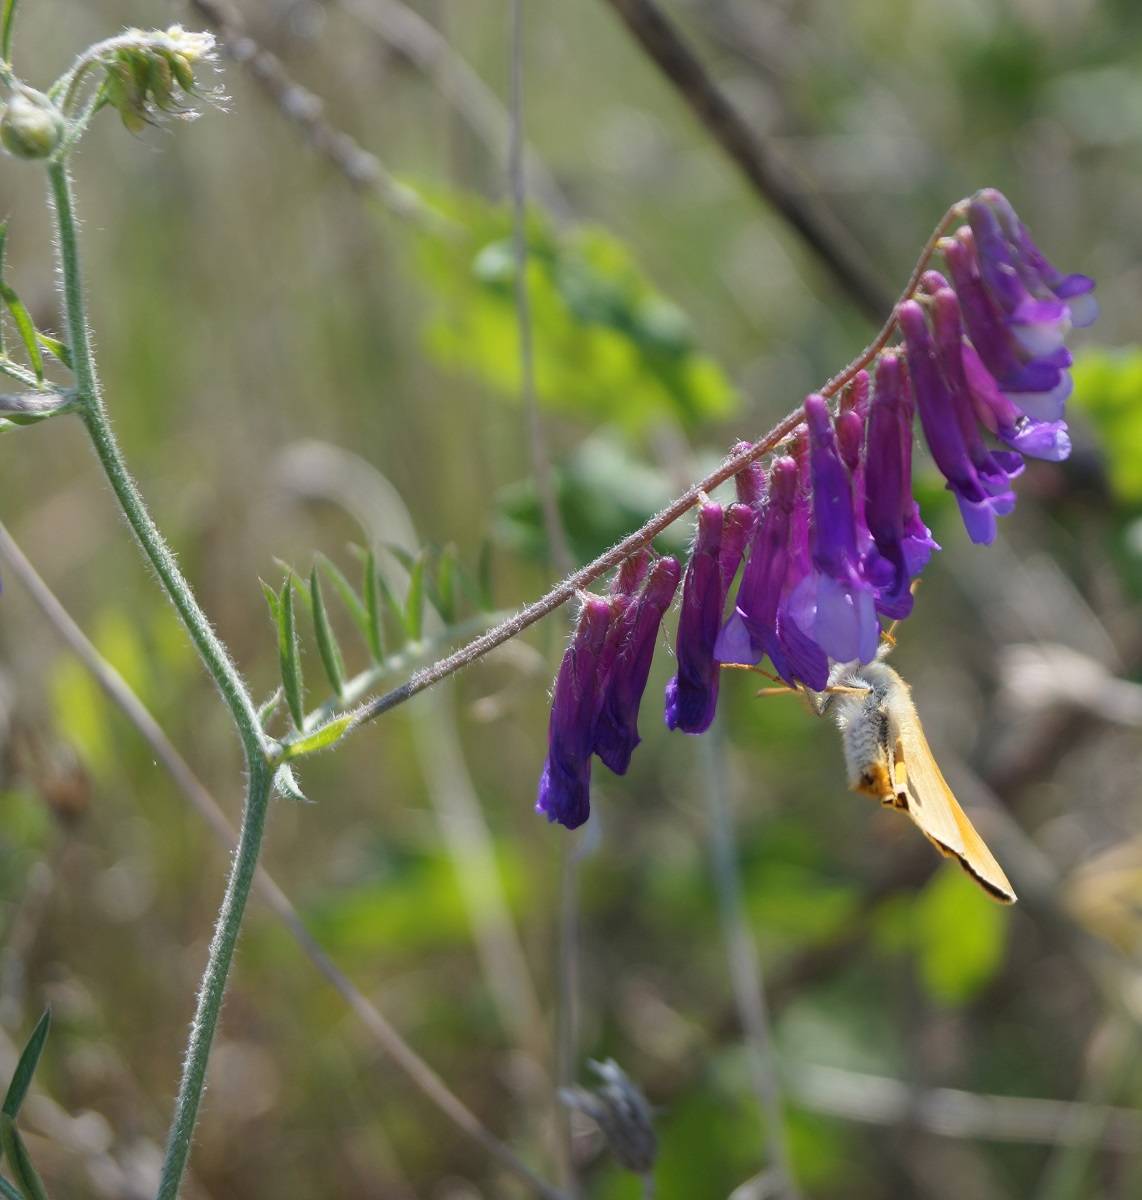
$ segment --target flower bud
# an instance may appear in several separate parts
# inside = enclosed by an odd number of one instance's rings
[[[43,94],[28,88],[21,88],[13,93],[0,119],[0,141],[9,152],[18,157],[28,159],[41,159],[49,157],[58,146],[66,130],[66,122],[52,102]]]
[[[582,1112],[597,1124],[620,1165],[631,1172],[648,1176],[653,1170],[658,1157],[658,1142],[649,1105],[639,1090],[612,1058],[602,1063],[592,1061],[590,1065],[603,1082],[591,1091],[577,1086],[571,1089],[561,1089],[559,1095],[565,1104]]]

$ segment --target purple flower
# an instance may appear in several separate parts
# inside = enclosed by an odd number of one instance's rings
[[[585,592],[578,622],[556,678],[548,735],[549,750],[540,781],[536,811],[547,815],[549,822],[557,821],[570,829],[577,828],[588,819],[591,758],[595,743],[596,726],[608,681],[600,669],[602,655],[615,609],[611,600]]]
[[[880,629],[872,586],[861,573],[851,481],[841,456],[826,401],[820,395],[810,395],[804,403],[810,438],[810,463],[813,521],[811,530],[812,568],[794,588],[788,599],[788,611],[799,630],[837,662],[871,661],[876,655]]]
[[[877,554],[892,567],[892,578],[878,589],[878,611],[892,619],[907,617],[913,605],[909,582],[920,573],[937,547],[922,519],[912,494],[911,479],[913,405],[901,358],[892,351],[882,354],[877,365],[876,384],[868,419],[867,446],[863,470],[865,520],[875,549],[866,561],[866,574],[873,576],[872,555]]]
[[[682,604],[676,643],[677,673],[667,684],[665,720],[668,727],[692,734],[704,732],[713,720],[719,685],[719,666],[713,654],[727,594],[757,518],[751,506],[735,504],[724,510],[721,505],[708,500],[699,507],[697,538],[683,582]]]
[[[788,455],[776,459],[769,473],[769,492],[750,549],[750,559],[745,566],[733,611],[717,636],[713,654],[717,660],[755,667],[766,653],[775,670],[791,687],[800,680],[814,688],[823,688],[828,679],[829,663],[821,647],[803,637],[787,618],[782,619],[781,604],[805,573],[795,571],[791,543],[794,513],[798,505],[798,463]],[[807,544],[801,562],[807,563]],[[792,626],[793,645],[788,644]],[[807,521],[800,527],[807,532]]]
[[[981,364],[1012,402],[1033,419],[1051,422],[1061,419],[1065,402],[1073,385],[1066,369],[1071,363],[1070,353],[1061,346],[1046,354],[1036,357],[1029,355],[1012,334],[1000,310],[984,285],[977,262],[974,239],[970,230],[964,228],[944,244],[944,252],[968,335]]]
[[[1022,461],[1018,454],[988,451],[980,436],[961,366],[958,378],[948,379],[949,357],[939,355],[920,303],[908,299],[898,307],[898,320],[905,339],[907,363],[921,422],[932,456],[957,499],[971,541],[986,544],[994,540],[997,516],[1008,514],[1014,507],[1014,495],[1010,488],[1010,477],[1021,469]],[[947,350],[949,341],[961,338],[955,292],[942,288],[933,299],[942,348]],[[951,354],[951,369],[954,375],[959,354]]]
[[[601,675],[609,680],[595,730],[594,751],[615,774],[626,774],[633,751],[641,741],[637,728],[638,709],[647,683],[662,617],[672,602],[681,576],[681,566],[672,556],[657,559],[646,575],[640,593],[629,599],[623,611],[612,623],[602,655]]]
[[[1070,324],[1082,328],[1090,325],[1098,317],[1099,307],[1093,295],[1094,281],[1085,275],[1077,274],[1063,275],[1044,256],[1006,198],[995,189],[984,189],[974,198],[969,210],[969,222],[979,239],[979,229],[985,229],[990,237],[993,225],[998,225],[1006,242],[1006,254],[1029,292],[1040,299],[1052,297],[1064,303],[1068,310]]]

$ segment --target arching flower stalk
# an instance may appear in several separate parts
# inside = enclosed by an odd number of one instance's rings
[[[785,682],[821,690],[835,664],[867,664],[876,657],[882,619],[899,620],[912,611],[911,585],[937,549],[911,491],[915,413],[934,462],[957,500],[968,536],[979,545],[994,541],[998,518],[1011,513],[1025,456],[1059,462],[1071,453],[1063,409],[1072,387],[1065,339],[1072,326],[1088,326],[1099,313],[1089,277],[1062,274],[1048,262],[1003,195],[988,188],[960,208],[968,223],[935,244],[947,274],[927,268],[893,314],[900,343],[883,338],[863,369],[850,372],[835,414],[822,394],[809,395],[798,425],[766,470],[754,462],[736,476],[738,500],[726,507],[704,496],[699,504],[696,536],[685,573],[675,650],[678,670],[666,686],[666,726],[697,735],[714,720],[721,664],[758,665],[764,657]],[[662,614],[672,599],[681,568],[670,558],[648,567],[645,552],[620,571],[609,598],[588,595],[557,679],[538,809],[571,828],[587,819],[591,753],[622,774],[639,739],[634,724]],[[729,617],[722,620],[729,592],[743,558],[746,563]]]

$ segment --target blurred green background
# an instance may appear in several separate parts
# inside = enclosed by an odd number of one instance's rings
[[[1030,466],[996,547],[972,548],[930,467],[916,467],[923,510],[942,546],[895,652],[949,778],[1023,897],[1011,912],[990,904],[904,820],[846,792],[837,732],[787,699],[755,701],[749,677],[725,679],[722,726],[704,742],[666,733],[659,715],[670,655],[660,649],[642,712],[643,745],[623,780],[596,765],[593,822],[573,836],[531,812],[545,748],[548,690],[568,626],[561,617],[300,770],[309,805],[275,802],[264,860],[329,953],[476,1113],[548,1178],[558,1178],[554,1068],[562,860],[579,847],[579,1054],[619,1060],[660,1112],[659,1198],[763,1196],[764,1132],[730,979],[709,848],[711,792],[732,807],[749,924],[766,974],[795,1177],[811,1197],[1129,1198],[1142,1194],[1142,866],[1137,691],[1142,665],[1142,357],[1136,347],[1142,239],[1142,9],[1130,0],[808,4],[680,0],[668,6],[733,102],[844,222],[890,293],[902,287],[927,236],[950,203],[984,185],[1003,189],[1057,265],[1096,276],[1104,316],[1078,339],[1071,461]],[[344,180],[236,63],[223,65],[224,106],[134,138],[104,113],[74,157],[92,324],[112,420],[156,518],[259,697],[277,686],[277,646],[260,585],[325,555],[356,579],[363,545],[450,546],[473,578],[485,563],[495,607],[512,609],[550,586],[519,393],[502,114],[468,92],[457,106],[394,43],[390,0],[242,0],[250,33],[324,102],[324,113],[451,221],[446,236],[394,215]],[[857,354],[875,331],[784,223],[757,199],[601,0],[525,0],[525,126],[542,173],[529,229],[539,395],[573,553],[583,562],[636,525],[744,437],[755,438]],[[73,1121],[28,1107],[29,1143],[54,1196],[146,1196],[153,1179],[228,856],[0,565],[0,1047],[21,1042],[48,1001],[56,1017],[39,1081]],[[239,949],[186,1197],[509,1197],[529,1194],[425,1102],[256,900]],[[0,443],[0,517],[90,637],[130,682],[232,816],[241,798],[239,749],[223,710],[119,518],[76,421],[9,432]],[[81,48],[126,26],[204,25],[184,4],[23,0],[16,68],[45,87]],[[11,218],[6,273],[43,328],[59,328],[43,178],[35,165],[0,159],[0,211]],[[413,6],[498,98],[507,96],[511,32],[504,0],[417,0]],[[576,1142],[584,1196],[611,1200],[640,1194],[585,1126]],[[1080,1103],[1081,1109],[976,1110],[959,1092]],[[367,659],[335,597],[329,603],[355,670]],[[491,886],[477,856],[490,843],[502,908],[462,885]],[[322,697],[312,639],[305,660],[313,703]],[[518,941],[520,970],[489,966]]]

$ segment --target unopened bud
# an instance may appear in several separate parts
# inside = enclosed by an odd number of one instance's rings
[[[13,93],[0,119],[0,141],[9,152],[18,157],[29,159],[41,159],[49,157],[58,146],[66,130],[66,122],[58,110],[46,96],[31,89],[22,88]]]
[[[653,1170],[658,1154],[658,1143],[649,1106],[642,1094],[613,1059],[603,1063],[591,1062],[591,1066],[602,1081],[602,1085],[590,1091],[580,1087],[560,1090],[560,1097],[568,1106],[578,1109],[593,1120],[599,1126],[618,1162],[626,1169],[641,1175],[647,1175]]]

